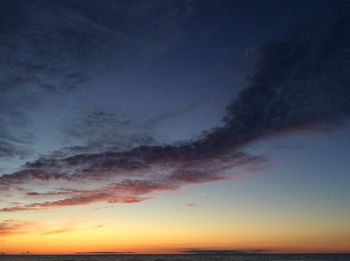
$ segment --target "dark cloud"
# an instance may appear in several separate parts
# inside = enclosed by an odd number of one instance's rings
[[[149,117],[144,117],[144,119],[136,121],[131,120],[127,115],[115,112],[99,111],[88,113],[66,121],[64,129],[65,143],[68,144],[77,143],[81,145],[67,147],[57,152],[58,153],[72,154],[87,153],[94,153],[104,151],[125,151],[139,146],[152,145],[160,145],[159,139],[155,134],[155,128],[174,118],[177,118],[197,109],[205,104],[205,100],[200,102],[191,104],[182,109],[159,113],[155,116]]]
[[[160,145],[159,137],[155,136],[155,128],[174,118],[180,117],[197,109],[204,104],[204,100],[200,102],[192,104],[181,109],[167,112],[162,112],[155,116],[145,118],[137,121],[133,121],[125,115],[113,112],[99,111],[85,114],[70,120],[66,121],[64,132],[66,144],[78,143],[84,145],[73,146],[62,149],[56,153],[62,153],[67,155],[71,155],[85,153],[92,153],[108,151],[124,151],[141,146]]]
[[[84,147],[79,147],[82,151],[80,152],[94,152],[109,151],[122,151],[143,145],[150,145],[156,143],[154,138],[147,132],[149,129],[142,128],[136,123],[131,121],[122,115],[117,115],[116,113],[100,111],[88,114],[84,117],[77,118],[67,123],[65,130],[65,135],[66,143],[77,142],[84,144]],[[73,154],[77,147],[69,147],[67,152]]]
[[[190,158],[179,159],[173,155],[164,155],[164,158],[157,157],[158,153],[154,147],[155,156],[148,155],[148,151],[143,154],[135,155],[136,149],[128,156],[124,153],[110,153],[101,158],[101,155],[79,156],[63,159],[60,163],[56,160],[48,162],[39,162],[28,164],[28,168],[17,173],[0,177],[0,184],[2,188],[24,187],[28,184],[46,184],[48,189],[54,183],[62,182],[67,186],[82,188],[93,181],[96,187],[92,189],[66,189],[57,191],[39,192],[26,192],[26,196],[34,199],[63,197],[61,199],[5,208],[0,210],[6,212],[29,210],[37,210],[56,207],[82,205],[101,202],[118,203],[137,203],[152,198],[152,194],[163,191],[170,191],[178,189],[185,185],[212,182],[226,179],[230,176],[224,171],[240,166],[250,164],[260,164],[264,161],[259,157],[254,157],[242,154],[237,154],[224,158],[199,158],[195,155]],[[74,173],[68,174],[72,169]],[[85,165],[85,169],[80,168]],[[146,151],[150,150],[147,146]],[[60,169],[59,165],[64,166]]]
[[[74,191],[70,190],[68,191],[64,191],[46,192],[42,192],[44,193],[38,192],[27,192],[26,195],[28,197],[45,198],[49,197],[50,198],[62,196],[71,195],[75,193],[79,193],[83,191]]]
[[[61,162],[54,160],[29,163],[26,169],[11,175],[5,175],[0,178],[0,183],[3,188],[18,186],[24,186],[28,184],[45,184],[49,187],[51,183],[63,182],[66,186],[70,186],[82,188],[93,180],[96,188],[88,189],[41,192],[27,192],[25,196],[38,199],[45,198],[63,197],[62,199],[5,208],[0,210],[7,212],[29,210],[37,210],[56,207],[82,205],[101,202],[118,203],[137,203],[152,198],[152,194],[163,191],[170,191],[178,189],[185,185],[212,182],[227,179],[230,173],[224,173],[232,168],[252,164],[259,164],[263,162],[261,158],[240,154],[210,156],[182,154],[171,150],[167,152],[161,147],[146,147],[127,152],[107,153],[103,156],[99,154],[91,155],[80,155],[68,158],[64,158]]]
[[[187,254],[204,255],[232,255],[259,254],[265,253],[271,251],[269,250],[259,250],[261,249],[255,250],[245,250],[225,249],[203,249],[193,248],[189,248],[187,249],[183,249],[178,251],[178,252]]]
[[[192,184],[197,184],[222,180],[229,177],[223,172],[233,167],[248,164],[255,164],[259,163],[261,159],[240,155],[245,160],[238,160],[238,156],[226,161],[217,159],[213,160],[208,159],[207,161],[188,159],[187,163],[169,158],[165,160],[153,158],[145,167],[143,162],[136,165],[131,162],[114,158],[104,159],[97,164],[96,159],[90,158],[86,161],[86,164],[92,164],[89,169],[84,172],[78,172],[68,176],[64,169],[74,169],[84,163],[80,160],[70,162],[69,167],[59,170],[56,165],[51,172],[44,173],[43,171],[50,171],[47,166],[33,163],[36,167],[36,171],[28,171],[4,176],[0,178],[0,185],[3,189],[28,184],[43,184],[50,185],[50,183],[63,182],[68,186],[73,184],[73,187],[84,187],[84,183],[90,183],[94,180],[95,189],[80,190],[68,189],[50,192],[27,192],[26,196],[33,199],[62,197],[62,199],[51,201],[46,201],[18,206],[3,208],[0,211],[7,212],[35,210],[67,206],[86,205],[99,202],[118,203],[137,203],[152,198],[152,194],[159,192],[176,190],[185,185]],[[40,167],[42,171],[38,171]]]
[[[245,146],[257,140],[280,133],[333,126],[347,120],[350,114],[350,77],[349,73],[350,63],[350,20],[350,16],[338,10],[335,16],[321,25],[301,28],[284,41],[268,43],[255,50],[257,62],[254,72],[249,79],[248,84],[227,108],[223,126],[214,129],[202,135],[198,140],[186,142],[180,144],[135,146],[127,150],[108,150],[96,153],[83,153],[71,156],[63,155],[51,155],[28,163],[18,172],[0,177],[0,187],[24,186],[31,183],[49,184],[53,182],[60,182],[69,189],[72,186],[79,187],[80,193],[73,192],[58,200],[33,203],[14,207],[4,208],[0,211],[36,210],[54,207],[84,205],[99,202],[135,203],[151,198],[153,193],[161,191],[179,189],[186,185],[217,181],[232,177],[236,168],[264,163],[263,158],[243,153]],[[95,114],[85,122],[92,129],[100,124],[100,120],[107,121],[114,115],[104,114]],[[89,187],[92,180],[95,188]],[[42,193],[55,193],[50,190]],[[103,21],[104,27],[109,21]]]

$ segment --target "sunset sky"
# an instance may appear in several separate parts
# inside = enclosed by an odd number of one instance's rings
[[[194,0],[124,1],[100,0],[0,0],[0,254],[149,253],[350,253],[350,2],[345,0],[329,1]]]

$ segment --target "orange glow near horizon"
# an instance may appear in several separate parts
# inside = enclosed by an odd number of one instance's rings
[[[345,207],[348,201],[338,201],[337,205],[328,194],[322,193],[321,197],[300,200],[295,205],[296,194],[291,192],[283,198],[285,191],[260,189],[255,183],[267,178],[266,174],[239,181],[234,180],[189,187],[185,190],[181,190],[154,195],[154,199],[135,204],[115,204],[101,203],[82,206],[54,208],[43,211],[1,212],[0,228],[0,253],[11,254],[64,254],[111,252],[131,252],[137,254],[181,254],[183,250],[227,250],[249,252],[267,250],[261,253],[350,253],[350,228],[348,224],[350,209]]]
[[[0,235],[0,252],[8,254],[19,254],[27,252],[31,254],[70,254],[94,252],[131,252],[137,254],[181,254],[183,249],[216,250],[237,250],[242,251],[269,250],[265,253],[348,253],[350,229],[344,230],[346,220],[337,219],[337,223],[329,224],[321,229],[317,221],[301,219],[296,222],[293,216],[280,214],[277,218],[269,214],[260,214],[259,219],[253,218],[255,213],[241,213],[231,210],[226,210],[222,207],[209,207],[201,206],[190,208],[183,206],[182,210],[176,209],[155,200],[148,203],[122,206],[114,209],[104,209],[96,211],[87,208],[79,211],[67,208],[64,214],[60,211],[37,212],[21,214],[27,216],[27,221],[23,223],[13,223],[13,227],[17,226],[18,231],[14,230],[10,233]],[[277,220],[289,216],[289,220]],[[12,219],[16,219],[15,214],[11,213]],[[10,220],[10,213],[2,216],[9,216],[7,220]],[[163,215],[155,215],[151,213],[163,213]],[[163,212],[156,210],[163,207]]]

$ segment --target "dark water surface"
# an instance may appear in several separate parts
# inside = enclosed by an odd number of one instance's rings
[[[107,261],[111,260],[120,261],[211,261],[209,260],[217,261],[270,261],[268,260],[277,261],[309,261],[331,261],[335,260],[340,261],[350,261],[350,255],[110,255],[106,256],[96,255],[91,255],[53,256],[55,255],[47,256],[8,256],[4,255],[0,257],[0,261],[64,261]]]

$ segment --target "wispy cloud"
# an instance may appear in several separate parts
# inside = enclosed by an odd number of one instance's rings
[[[41,235],[46,236],[54,235],[59,234],[69,233],[78,231],[94,229],[99,229],[105,227],[102,225],[88,226],[80,227],[76,225],[70,224],[71,225],[59,226],[57,228],[49,230],[46,230],[41,233]]]
[[[101,3],[98,7],[93,3],[83,1],[74,3],[58,1],[51,1],[47,4],[40,1],[33,1],[29,3],[22,1],[1,1],[0,6],[2,13],[0,24],[1,43],[0,48],[0,83],[1,87],[0,102],[0,159],[23,156],[27,150],[33,151],[33,148],[26,148],[25,143],[29,138],[22,139],[24,131],[23,127],[17,132],[17,127],[8,122],[7,118],[22,120],[23,123],[29,119],[32,108],[44,104],[52,98],[64,96],[90,86],[93,67],[97,70],[101,68],[116,68],[120,70],[139,57],[161,53],[174,43],[182,32],[181,27],[190,14],[190,4],[178,5],[171,1],[164,1],[145,3],[138,1],[127,3],[108,1]],[[152,13],[162,7],[157,19],[149,19],[147,23],[142,22]],[[14,142],[12,138],[16,138],[18,142]],[[37,10],[42,14],[37,16]],[[118,22],[114,19],[118,15]],[[119,24],[124,24],[122,29]]]
[[[27,233],[33,230],[35,223],[26,221],[16,220],[2,220],[4,221],[0,221],[0,237],[4,237],[11,236],[17,234],[22,234]]]
[[[76,229],[70,228],[61,228],[63,229],[59,229],[47,231],[42,233],[42,235],[50,235],[59,234],[72,232],[76,231]]]

